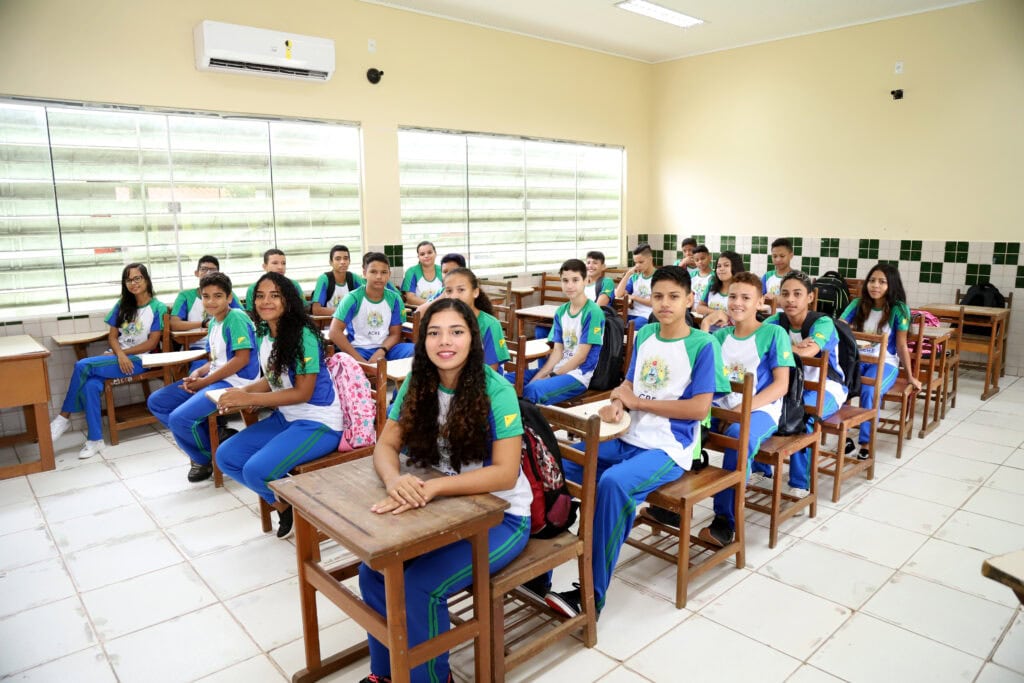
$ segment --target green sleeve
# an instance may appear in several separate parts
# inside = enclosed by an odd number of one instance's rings
[[[305,374],[318,374],[320,369],[320,359],[321,351],[319,343],[312,331],[304,327],[302,335],[302,357],[301,362],[296,363],[295,371],[296,375]]]
[[[853,299],[839,317],[849,323],[852,323],[853,319],[854,319],[856,310],[860,303],[860,298]]]
[[[388,412],[388,418],[397,422],[400,419],[401,411],[411,378],[411,373],[406,377],[398,391],[396,396]]]
[[[229,309],[229,313],[225,319],[223,326],[223,334],[225,339],[229,344],[230,348],[236,351],[243,349],[252,349],[253,347],[250,335],[250,328],[253,324],[244,313],[238,313],[238,315],[233,315],[235,309]]]
[[[898,302],[893,310],[890,325],[891,329],[898,331],[908,331],[909,329],[911,315],[909,308],[905,302]]]
[[[733,332],[735,328],[730,326],[731,327],[724,327],[720,328],[713,333],[712,332],[712,336],[718,341],[720,345],[725,343]]]
[[[254,295],[256,284],[255,282],[250,285],[246,292],[245,307],[246,311],[254,311]]]
[[[413,278],[417,271],[422,272],[419,263],[405,272],[401,288],[402,292],[406,292],[411,291]]]
[[[775,325],[767,326],[771,333],[775,351],[775,358],[771,360],[771,367],[794,367],[795,363],[793,359],[792,346],[789,336],[781,327]]]
[[[586,309],[584,313],[587,317],[587,328],[583,332],[581,343],[601,346],[603,343],[605,320],[604,313],[598,305],[592,301],[588,300],[585,307]]]
[[[321,293],[325,291],[328,285],[328,281],[326,273],[321,273],[317,278],[312,296],[312,301],[323,305],[327,305],[321,302]]]
[[[521,415],[518,400],[513,386],[487,367],[487,390],[491,406],[491,413],[494,426],[494,439],[499,440],[522,435],[523,431]]]

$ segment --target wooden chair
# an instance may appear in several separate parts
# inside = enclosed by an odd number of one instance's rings
[[[555,405],[563,408],[576,406],[588,403],[604,400],[610,397],[612,389],[598,391],[596,390],[587,389],[586,391],[575,397],[559,403]],[[632,357],[635,332],[635,323],[632,321],[628,321],[625,332],[624,347],[624,355],[622,371],[623,378],[628,371]]]
[[[958,385],[960,370],[960,352],[965,316],[964,308],[961,306],[957,315],[944,315],[940,314],[936,316],[941,324],[948,325],[952,331],[952,336],[946,346],[945,356],[942,360],[945,364],[945,375],[943,383],[941,399],[941,418],[945,418],[947,405],[955,409],[958,390]]]
[[[529,361],[528,357],[525,351],[528,339],[525,335],[520,335],[514,340],[506,339],[506,346],[510,354],[511,360],[505,363],[504,369],[506,373],[510,372],[514,374],[515,379],[513,383],[515,387],[517,396],[522,396],[523,390],[525,383],[525,374],[528,367]]]
[[[371,395],[374,399],[376,404],[376,431],[379,438],[386,421],[387,383],[386,360],[382,359],[375,363],[359,362],[370,381],[371,389]],[[350,451],[336,451],[325,456],[296,466],[289,471],[287,475],[294,475],[316,470],[350,461],[373,454],[374,446],[370,445],[354,449]],[[271,513],[271,506],[260,496],[259,501],[262,530],[266,533],[272,530]]]
[[[491,303],[504,306],[510,306],[512,298],[511,289],[511,280],[503,280],[499,281],[495,280],[479,279],[478,281],[481,292],[487,296]]]
[[[864,280],[856,278],[844,278],[849,292],[851,301],[854,299],[862,296],[864,285]]]
[[[146,401],[152,392],[151,382],[155,380],[162,381],[165,386],[174,382],[174,374],[171,365],[160,368],[149,369],[127,377],[107,379],[104,382],[104,392],[109,431],[112,445],[118,445],[120,431],[158,422],[157,418],[149,412]],[[114,399],[114,388],[121,386],[128,386],[141,383],[145,399],[142,402],[116,406]],[[161,340],[154,353],[172,349],[169,314],[164,314]]]
[[[608,267],[605,271],[604,276],[612,279],[617,284],[629,268],[625,266],[618,266],[614,267]]]
[[[982,319],[977,320],[968,319],[967,323],[973,328],[985,328],[989,331],[981,333],[974,331],[968,333],[962,331],[959,351],[964,352],[983,354],[986,358],[985,362],[961,360],[961,364],[966,367],[984,369],[987,378],[991,378],[996,385],[996,378],[992,376],[992,365],[997,355],[1001,358],[1000,371],[999,377],[1005,376],[1006,354],[1006,346],[1005,342],[1010,323],[1010,314],[1000,323]],[[955,304],[962,304],[966,294],[957,289],[955,297]],[[1012,310],[1013,291],[1005,297],[1005,308]],[[986,392],[988,380],[986,378]]]
[[[540,292],[540,304],[559,305],[568,301],[568,297],[562,292],[560,276],[558,274],[544,273],[542,278]]]
[[[900,410],[898,417],[884,417],[880,415],[877,419],[877,432],[897,436],[897,458],[901,458],[904,439],[913,439],[913,425],[917,394],[910,382],[901,374],[890,389],[881,399],[878,405],[881,412],[887,403],[898,403]],[[911,350],[911,360],[912,368],[906,369],[908,373],[921,373],[924,338],[923,316],[918,315],[911,318],[910,332],[908,332],[908,346]],[[929,403],[926,398],[925,413],[926,420]]]
[[[597,641],[597,612],[595,604],[593,580],[593,523],[597,484],[597,456],[601,418],[593,415],[586,419],[541,405],[540,409],[555,431],[564,430],[568,437],[558,443],[562,458],[579,464],[583,470],[582,482],[566,481],[571,494],[580,500],[579,523],[576,533],[565,532],[552,539],[530,539],[522,553],[507,566],[492,576],[490,583],[492,619],[491,624],[492,680],[496,683],[504,681],[507,673],[563,638],[579,632],[585,647],[593,647]],[[581,596],[581,613],[574,617],[566,618],[518,588],[524,583],[569,562],[576,562]],[[472,605],[467,593],[457,602],[451,600],[452,621],[459,624],[471,611]],[[570,441],[584,442],[585,450],[581,451],[571,447]]]
[[[774,435],[762,443],[755,457],[755,461],[768,465],[773,468],[772,489],[747,486],[745,508],[768,514],[770,518],[769,548],[775,548],[777,541],[779,524],[809,508],[811,518],[816,517],[818,453],[821,439],[820,417],[823,411],[828,365],[828,354],[822,354],[816,358],[801,359],[805,367],[818,368],[818,381],[804,380],[805,391],[817,391],[816,405],[805,407],[805,411],[814,417],[812,432],[792,435]],[[782,491],[783,470],[793,456],[807,448],[812,449],[808,469],[810,493],[803,500]]]
[[[217,419],[220,413],[215,410],[207,419],[210,438],[210,442],[211,464],[213,468],[213,477],[215,489],[223,487],[224,483],[223,473],[217,463],[216,455],[220,443]],[[237,414],[241,416],[245,427],[249,427],[257,422],[259,418],[255,411],[233,410],[224,414],[226,415]]]
[[[948,367],[945,347],[940,354],[934,347],[927,347],[922,343],[922,349],[916,362],[916,370],[918,379],[921,383],[922,387],[915,397],[915,402],[922,398],[924,402],[919,436],[923,438],[937,426],[944,413],[943,393],[946,381],[946,371]],[[921,332],[924,333],[923,319],[921,325]]]
[[[676,608],[686,607],[688,585],[690,581],[735,555],[737,570],[745,566],[744,506],[751,407],[754,391],[754,375],[748,372],[742,384],[732,383],[733,391],[742,392],[743,398],[738,411],[712,407],[711,415],[722,423],[740,423],[739,437],[728,437],[722,432],[712,432],[703,447],[719,451],[729,448],[737,450],[736,469],[728,470],[710,465],[696,472],[687,472],[677,480],[661,486],[648,496],[647,503],[667,509],[680,515],[680,523],[678,528],[663,524],[645,513],[638,514],[634,522],[634,528],[643,525],[651,528],[650,534],[640,537],[629,536],[626,540],[627,544],[677,565]],[[694,505],[730,488],[735,489],[735,536],[733,541],[723,547],[709,544],[690,532]],[[707,552],[711,554],[698,564],[692,561]],[[698,547],[696,555],[691,558],[691,545]]]
[[[838,444],[835,452],[822,447],[819,451],[819,471],[833,477],[833,502],[839,501],[842,482],[865,470],[869,481],[874,477],[875,453],[875,436],[877,432],[878,405],[882,398],[876,394],[875,407],[869,409],[851,405],[850,400],[859,397],[853,396],[834,414],[821,422],[823,443],[827,436],[834,435],[838,437]],[[879,387],[883,373],[887,339],[887,335],[853,332],[854,337],[861,342],[866,342],[869,346],[877,344],[879,351],[877,358],[861,353],[861,362],[876,364],[876,376],[872,378],[862,376],[861,383],[865,385]],[[871,439],[868,446],[869,456],[867,460],[859,460],[854,454],[852,458],[845,455],[845,444],[847,435],[869,420],[872,424]],[[838,320],[836,324],[846,324]]]

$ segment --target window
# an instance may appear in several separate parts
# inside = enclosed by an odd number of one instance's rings
[[[402,234],[406,267],[416,262],[415,245],[424,239],[434,242],[440,254],[455,250],[466,255],[472,268],[480,275],[556,270],[566,258],[581,258],[592,249],[604,251],[609,265],[618,265],[622,225],[623,149],[488,135],[460,134],[408,129],[399,131],[399,148]]]
[[[215,254],[240,291],[262,274],[262,252],[274,245],[288,253],[288,275],[310,289],[317,275],[329,268],[327,255],[331,244],[346,243],[357,255],[361,250],[359,183],[360,131],[351,125],[78,107],[0,103],[0,258],[11,265],[0,273],[0,307],[2,318],[108,308],[118,295],[121,270],[127,262],[142,261],[150,270],[158,298],[169,304],[181,289],[193,286],[196,260],[206,253]]]

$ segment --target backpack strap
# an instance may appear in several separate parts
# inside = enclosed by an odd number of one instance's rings
[[[805,340],[811,336],[811,331],[813,324],[826,314],[814,311],[808,311],[804,320],[801,330],[801,335]]]
[[[325,274],[327,282],[326,295],[325,299],[326,305],[329,305],[333,295],[336,285],[333,270],[328,270]]]
[[[350,293],[356,289],[357,287],[354,274],[350,271],[346,271],[346,284]]]

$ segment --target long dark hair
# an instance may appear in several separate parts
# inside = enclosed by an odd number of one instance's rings
[[[304,328],[310,331],[318,342],[320,362],[324,361],[324,347],[321,333],[309,315],[305,313],[304,303],[291,280],[276,272],[267,272],[258,279],[253,290],[253,317],[257,327],[257,335],[268,337],[270,333],[269,324],[260,318],[255,300],[260,284],[267,279],[273,282],[280,292],[284,305],[284,311],[277,324],[277,332],[267,365],[267,373],[280,378],[290,369],[297,369],[303,358],[302,337]]]
[[[863,328],[864,324],[874,307],[874,302],[867,292],[867,283],[875,272],[879,271],[885,276],[887,283],[887,288],[884,299],[880,328],[888,322],[893,311],[897,304],[906,302],[906,295],[899,272],[894,266],[884,263],[878,263],[870,269],[864,280],[860,300],[851,327],[856,330],[872,332]]]
[[[490,402],[486,389],[486,368],[480,333],[475,317],[468,306],[458,299],[440,298],[429,307],[420,323],[408,388],[403,404],[399,423],[410,461],[417,466],[433,466],[440,462],[438,443],[440,437],[449,444],[450,464],[459,473],[463,464],[485,461],[491,440]],[[431,320],[437,313],[453,309],[462,317],[471,334],[471,343],[468,358],[460,373],[444,424],[438,425],[439,406],[438,391],[440,380],[439,371],[427,354],[425,344]]]
[[[727,251],[720,252],[718,259],[716,259],[716,267],[715,269],[716,275],[710,288],[711,292],[718,294],[722,293],[723,282],[717,276],[717,260],[724,257],[730,260],[732,275],[734,277],[741,272],[745,272],[745,268],[741,256],[734,251]]]
[[[139,308],[136,296],[129,291],[126,281],[131,270],[138,269],[141,276],[145,279],[147,292],[151,298],[155,296],[153,288],[152,280],[145,265],[141,263],[130,263],[124,267],[121,277],[121,292],[116,323],[116,327],[120,327],[124,324],[132,321],[136,318]]]
[[[480,290],[479,281],[471,269],[460,267],[452,270],[443,278],[446,280],[452,276],[461,276],[465,277],[469,280],[471,288]],[[492,303],[485,293],[481,290],[475,299],[474,304],[477,309],[493,316],[494,312]]]

